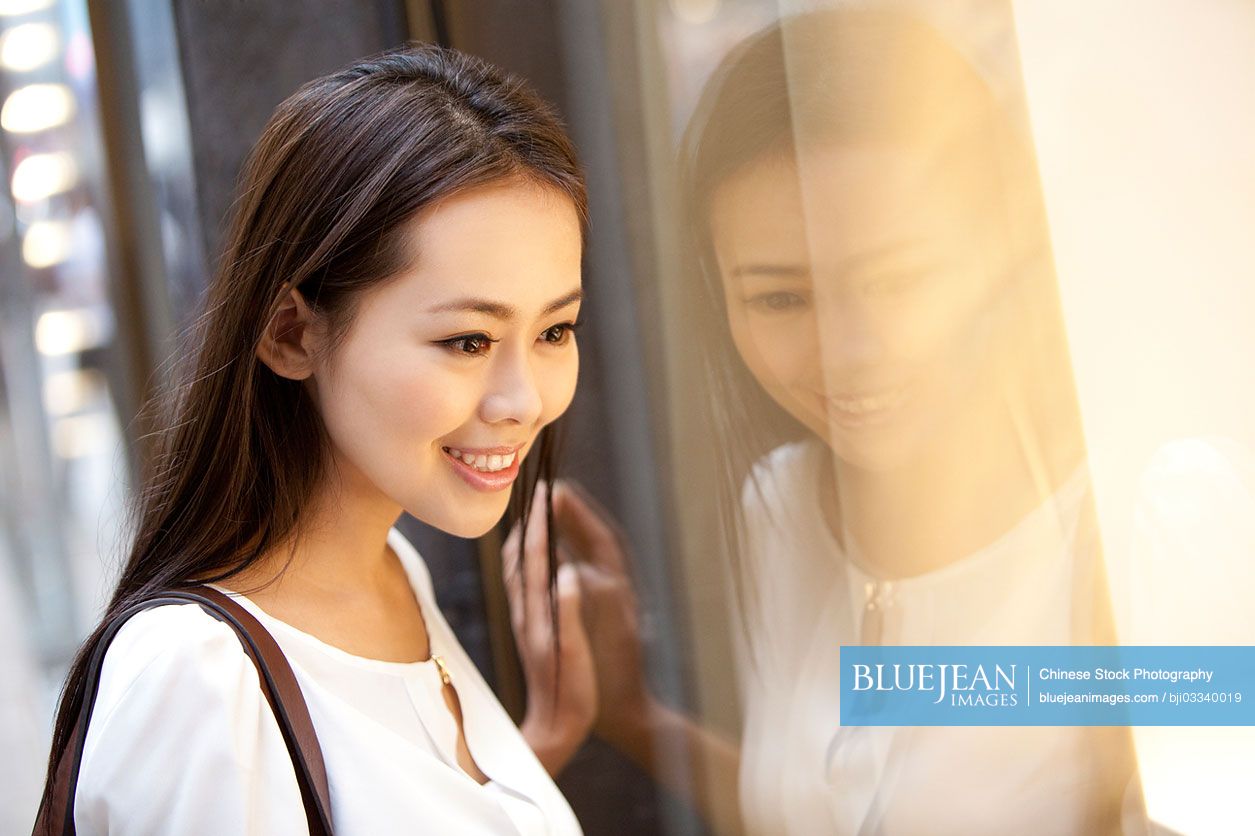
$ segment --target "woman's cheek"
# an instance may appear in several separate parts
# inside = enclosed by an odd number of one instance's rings
[[[475,415],[482,393],[482,381],[479,375],[467,373],[466,369],[452,369],[437,363],[430,363],[422,367],[416,366],[414,374],[403,384],[404,395],[398,409],[393,415],[393,425],[405,427],[421,442],[429,443],[467,424]]]
[[[747,366],[763,386],[770,390],[793,387],[814,375],[817,353],[813,317],[775,315],[759,316],[739,314],[732,324],[734,343]]]
[[[355,369],[320,384],[321,411],[332,439],[342,446],[353,447],[372,437],[377,437],[382,429],[386,430],[388,416],[393,415],[397,408],[395,386],[390,393],[386,377],[369,373],[369,369],[359,371]]]
[[[578,381],[579,359],[577,346],[572,345],[569,351],[553,361],[553,365],[543,372],[541,380],[542,414],[540,421],[541,427],[557,419],[568,409],[573,400]]]

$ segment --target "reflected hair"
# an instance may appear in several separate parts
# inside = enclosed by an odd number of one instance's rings
[[[701,423],[708,427],[720,455],[711,457],[720,554],[730,556],[733,586],[747,640],[753,604],[746,591],[758,584],[743,556],[746,539],[745,501],[764,495],[757,463],[778,446],[814,435],[769,396],[740,359],[726,315],[726,299],[709,223],[715,194],[730,178],[762,162],[794,159],[809,146],[873,144],[909,148],[935,142],[940,132],[959,123],[958,148],[965,154],[978,149],[986,207],[999,221],[998,235],[1013,251],[1011,259],[1019,274],[1043,279],[1032,293],[1054,294],[1054,276],[1034,156],[1025,123],[947,37],[912,13],[889,9],[839,8],[785,17],[736,45],[713,70],[681,141],[679,171],[683,248],[693,275],[678,291],[696,329],[705,397],[695,399]],[[1059,324],[1045,303],[1034,323],[1049,331]]]

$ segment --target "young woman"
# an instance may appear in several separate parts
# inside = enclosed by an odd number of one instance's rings
[[[511,494],[521,507],[523,539],[531,541],[547,513],[553,422],[567,409],[576,386],[585,184],[572,146],[552,110],[519,80],[453,50],[414,47],[384,53],[307,84],[278,107],[246,164],[225,250],[210,286],[185,375],[180,379],[138,502],[136,539],[103,621],[157,591],[205,583],[232,596],[272,634],[295,672],[325,758],[333,824],[338,834],[431,833],[579,834],[579,825],[550,777],[574,751],[592,718],[591,674],[579,644],[578,599],[554,570],[552,546],[506,576],[513,604],[537,617],[519,642],[532,692],[522,731],[507,716],[441,616],[423,560],[393,525],[402,511],[461,538],[483,535],[501,519]],[[234,632],[193,603],[150,608],[130,618],[108,646],[77,779],[74,819],[79,834],[297,834],[309,828],[293,765],[254,669]],[[97,630],[72,668],[57,721],[49,778],[67,745]]]
[[[853,644],[1106,644],[1115,639],[1087,492],[1085,455],[1030,141],[1010,67],[984,74],[938,30],[903,13],[844,10],[793,17],[739,45],[715,72],[688,135],[683,178],[703,282],[696,282],[685,325],[705,328],[715,455],[685,454],[716,463],[733,565],[745,719],[739,747],[719,739],[654,701],[631,665],[632,625],[620,547],[605,522],[573,491],[558,491],[558,520],[569,544],[589,544],[582,576],[595,617],[592,638],[599,660],[600,732],[648,765],[656,751],[690,751],[697,785],[736,784],[744,828],[754,834],[995,833],[1063,834],[1137,832],[1140,797],[1127,728],[842,728],[838,647]],[[697,799],[729,833],[740,825],[707,788]]]

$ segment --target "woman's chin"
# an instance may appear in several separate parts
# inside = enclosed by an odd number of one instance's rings
[[[485,524],[470,524],[446,530],[446,532],[454,536],[469,539],[478,539],[493,530],[497,523],[501,519],[501,515],[497,515],[493,520]]]
[[[427,515],[411,514],[426,524],[452,536],[468,539],[476,539],[485,535],[494,529],[503,517],[506,509],[504,501],[500,508],[486,509],[477,509],[466,507],[447,509],[445,513]]]
[[[920,454],[918,440],[914,435],[905,432],[877,434],[829,432],[826,439],[829,447],[837,458],[846,466],[869,473],[890,473],[909,466]]]

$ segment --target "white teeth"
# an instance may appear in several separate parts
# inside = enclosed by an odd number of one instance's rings
[[[844,412],[860,415],[878,412],[898,405],[903,398],[904,392],[899,390],[885,394],[852,398],[830,397],[830,402],[838,409]]]
[[[478,470],[485,472],[496,472],[511,467],[514,463],[517,455],[517,451],[506,454],[483,454],[477,455],[473,453],[460,451],[454,448],[444,448],[451,456]]]

